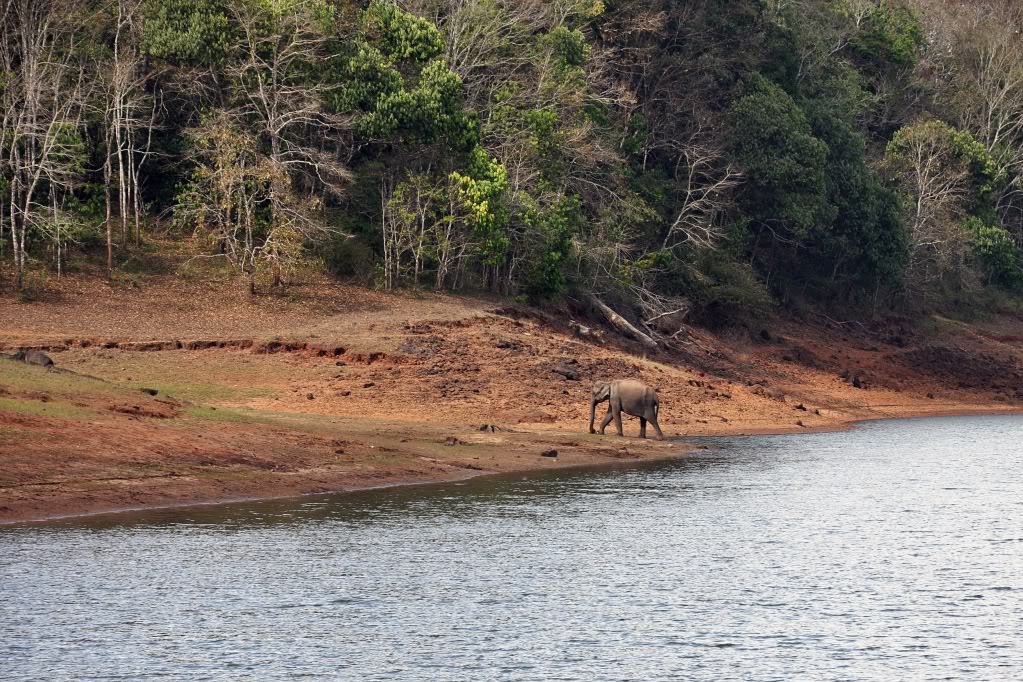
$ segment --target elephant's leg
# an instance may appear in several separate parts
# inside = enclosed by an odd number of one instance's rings
[[[612,405],[612,412],[618,436],[622,436],[624,435],[621,415],[622,411],[620,405]]]
[[[656,434],[657,440],[662,440],[663,436],[657,420],[656,412],[648,416],[648,420],[653,427]]]
[[[646,432],[647,418],[640,416],[640,438],[646,438]]]
[[[612,410],[610,406],[609,406],[607,411],[602,420],[599,431],[600,434],[603,435],[607,426],[612,420]]]

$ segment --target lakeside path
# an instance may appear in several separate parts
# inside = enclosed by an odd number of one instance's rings
[[[701,332],[674,353],[648,357],[609,336],[603,343],[574,338],[565,319],[550,318],[494,301],[432,295],[389,294],[335,285],[298,287],[285,298],[251,298],[226,294],[211,284],[156,282],[141,290],[122,291],[92,280],[70,281],[43,303],[0,302],[0,353],[27,346],[46,349],[58,366],[56,371],[0,359],[0,522],[123,509],[294,495],[466,478],[477,475],[682,457],[692,450],[685,436],[766,433],[841,429],[859,420],[956,414],[1019,412],[1023,406],[1023,323],[1004,319],[977,326],[939,320],[925,336],[897,322],[869,329],[827,321],[818,326],[776,321],[764,332],[717,336]],[[593,379],[637,377],[659,390],[666,442],[588,435],[589,389]],[[625,421],[626,436],[638,433],[637,420]],[[580,380],[566,379],[556,368],[573,370]],[[557,459],[540,455],[554,448]]]

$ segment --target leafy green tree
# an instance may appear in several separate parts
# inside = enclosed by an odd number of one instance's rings
[[[404,11],[394,3],[387,0],[373,0],[362,15],[362,30],[364,39],[375,46],[391,62],[410,62],[416,64],[424,64],[440,56],[444,49],[443,35],[431,21]]]
[[[574,239],[580,232],[583,219],[580,200],[576,197],[559,196],[552,206],[543,206],[531,201],[522,212],[521,221],[525,227],[525,236],[530,242],[523,255],[525,270],[523,289],[531,301],[535,303],[558,295],[565,291],[567,284],[565,269],[569,262]]]
[[[816,102],[810,107],[814,132],[828,147],[826,186],[828,202],[835,207],[834,220],[815,231],[813,258],[808,258],[805,269],[819,268],[817,275],[828,282],[827,286],[833,292],[852,296],[862,289],[875,290],[881,286],[893,288],[899,286],[909,257],[908,233],[899,201],[895,193],[884,187],[879,177],[867,164],[864,136],[854,129],[847,117],[837,112],[825,102]]]
[[[441,33],[431,22],[411,14],[384,0],[374,0],[362,14],[358,33],[348,46],[348,53],[339,59],[334,77],[338,85],[333,96],[334,106],[341,112],[356,114],[356,130],[361,137],[380,140],[398,140],[412,144],[427,144],[445,142],[462,149],[471,149],[477,138],[475,121],[463,110],[461,78],[448,67],[442,57],[444,45]]]
[[[481,147],[476,147],[471,153],[465,172],[455,171],[450,176],[455,188],[456,215],[471,227],[478,246],[478,251],[483,265],[493,267],[501,265],[507,256],[510,240],[506,227],[508,218],[505,197],[508,187],[508,173],[505,167],[486,153]]]
[[[208,65],[224,59],[234,39],[227,9],[227,0],[144,0],[143,13],[145,29],[142,48],[151,57],[185,65]]]
[[[852,44],[859,54],[880,64],[892,64],[898,66],[911,66],[916,62],[918,50],[925,44],[924,31],[918,18],[906,5],[888,0],[883,0],[877,4],[870,6],[861,20],[860,31],[853,37]]]
[[[789,94],[759,74],[750,78],[745,92],[729,110],[730,128],[733,134],[732,149],[745,174],[745,181],[740,189],[739,200],[743,212],[751,221],[755,235],[754,250],[760,256],[761,237],[766,237],[770,250],[799,248],[818,226],[830,224],[836,211],[827,199],[826,180],[827,145],[815,136],[806,116]]]
[[[984,224],[980,218],[972,217],[967,220],[967,228],[973,235],[973,248],[987,281],[1007,288],[1018,288],[1023,286],[1023,255],[1009,232],[1000,226]]]

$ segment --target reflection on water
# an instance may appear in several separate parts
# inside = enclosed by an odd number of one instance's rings
[[[0,529],[0,680],[148,679],[557,680],[792,679],[1023,679],[1023,417],[991,417],[873,423],[849,433],[725,439],[686,461],[632,468],[483,479],[460,484],[90,518]]]

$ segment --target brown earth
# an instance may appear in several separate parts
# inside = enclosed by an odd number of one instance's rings
[[[55,371],[0,359],[0,521],[150,506],[355,489],[393,484],[460,479],[481,474],[683,456],[694,447],[681,441],[656,442],[587,434],[589,385],[599,378],[639,377],[660,391],[662,427],[667,437],[835,429],[863,419],[983,412],[1018,412],[1023,406],[1023,322],[1004,318],[973,327],[942,319],[928,320],[926,334],[906,321],[892,320],[871,327],[822,319],[810,323],[775,322],[767,330],[716,336],[700,331],[672,351],[649,357],[607,331],[605,343],[573,337],[566,315],[545,316],[497,301],[426,294],[389,294],[323,282],[296,287],[281,297],[248,297],[211,282],[185,282],[169,277],[152,279],[141,288],[112,286],[92,278],[66,279],[35,304],[0,300],[0,352],[29,347],[44,348],[58,365]],[[629,419],[625,433],[637,435],[638,423]]]

